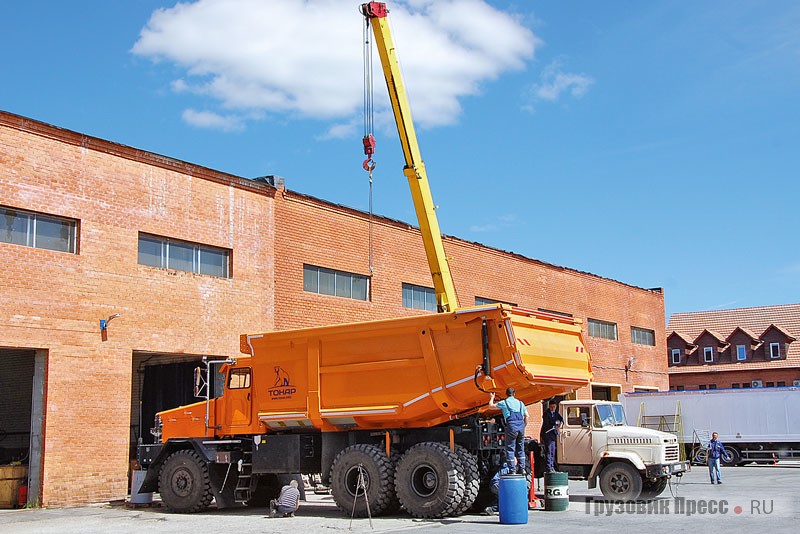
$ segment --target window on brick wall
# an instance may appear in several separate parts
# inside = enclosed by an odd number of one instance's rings
[[[678,364],[680,363],[681,355],[681,350],[679,349],[671,349],[671,363],[674,364]]]
[[[475,305],[482,305],[501,304],[505,304],[514,307],[518,306],[516,304],[504,301],[477,296],[475,298]]]
[[[402,297],[403,307],[437,312],[436,296],[433,288],[424,287],[411,284],[402,283]]]
[[[593,337],[598,337],[613,340],[617,340],[617,327],[616,323],[609,322],[588,318],[588,325],[589,335]]]
[[[138,264],[184,271],[226,278],[230,278],[230,250],[184,241],[147,234],[139,233]]]
[[[699,390],[706,390],[707,388],[707,386],[705,385],[699,385]]]
[[[655,346],[655,340],[654,331],[652,330],[636,327],[631,327],[631,338],[633,343],[638,344],[644,345]]]
[[[732,383],[731,387],[735,389],[739,389],[740,387],[740,383]]]
[[[537,307],[538,311],[550,314],[555,315],[571,318],[573,317],[573,314],[544,308],[538,308]]]
[[[76,253],[77,228],[79,224],[77,220],[7,207],[0,206],[0,242],[69,253]]]
[[[709,363],[713,362],[714,358],[713,359],[713,354],[714,348],[712,347],[704,347],[703,350],[704,358],[704,362]]]
[[[330,269],[307,264],[303,266],[304,272],[304,291],[353,299],[367,301],[369,293],[369,280],[367,276],[363,275]]]
[[[786,382],[784,381],[778,381],[777,383],[777,387],[784,387],[786,386]]]
[[[686,388],[682,385],[679,385],[675,387],[676,391],[684,391],[685,389]]]

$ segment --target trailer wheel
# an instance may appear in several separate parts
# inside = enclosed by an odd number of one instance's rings
[[[353,513],[355,517],[365,517],[369,514],[378,515],[385,513],[390,507],[394,498],[394,466],[381,448],[367,444],[358,444],[346,448],[338,454],[333,463],[331,470],[331,489],[335,503],[343,511],[349,514]],[[359,476],[363,472],[367,501],[364,498],[364,489],[358,489]],[[368,510],[367,499],[370,505]]]
[[[480,487],[480,474],[476,457],[465,448],[461,446],[456,446],[456,453],[461,463],[464,473],[464,494],[460,503],[454,512],[454,515],[459,515],[469,510],[475,501],[478,495]]]
[[[725,456],[721,460],[722,465],[729,466],[738,466],[741,462],[741,456],[738,450],[734,447],[725,445],[724,450],[725,448]]]
[[[642,477],[633,467],[626,463],[620,462],[615,462],[606,466],[600,474],[600,487],[603,494],[607,499],[628,501],[637,499],[641,493],[642,489]]]
[[[169,456],[162,466],[159,478],[159,490],[164,504],[170,511],[178,513],[191,513],[200,511],[208,507],[213,498],[208,468],[206,464],[194,450],[187,449],[178,451]]]
[[[652,500],[663,492],[668,483],[668,479],[666,477],[651,481],[645,481],[639,498],[643,500]]]
[[[442,443],[424,442],[413,446],[405,453],[398,463],[395,483],[398,497],[408,513],[415,517],[437,519],[453,514],[462,501],[464,493],[464,473],[459,456]]]

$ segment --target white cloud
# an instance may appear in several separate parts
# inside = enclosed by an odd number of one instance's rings
[[[501,215],[495,216],[493,221],[489,221],[482,224],[471,225],[469,228],[470,232],[481,233],[495,232],[502,229],[511,227],[518,219],[517,214],[505,214]]]
[[[173,91],[205,95],[218,101],[222,109],[294,115],[326,120],[351,120],[362,109],[362,36],[363,20],[357,9],[362,0],[201,0],[155,11],[132,48],[133,53],[159,61],[173,62],[184,69],[185,76],[172,82]],[[493,7],[483,0],[397,0],[391,4],[390,22],[416,121],[423,127],[455,123],[461,111],[459,99],[479,92],[481,84],[498,77],[505,71],[524,68],[539,41],[532,32],[512,16]],[[376,111],[386,110],[388,103],[377,52],[374,53]]]
[[[192,109],[185,109],[182,115],[184,121],[193,126],[202,128],[219,129],[225,131],[241,131],[244,127],[244,123],[242,117],[231,115],[224,116],[211,111],[199,111]]]
[[[535,100],[556,101],[561,97],[562,93],[567,92],[572,96],[578,98],[582,97],[594,83],[594,79],[588,75],[582,74],[567,73],[562,71],[562,64],[561,60],[555,60],[545,67],[540,76],[540,83],[532,85],[532,92]]]

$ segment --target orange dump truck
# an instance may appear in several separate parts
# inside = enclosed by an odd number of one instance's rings
[[[221,366],[225,381],[222,396],[157,414],[155,433],[157,444],[139,446],[139,462],[148,470],[140,491],[159,491],[167,508],[181,513],[202,510],[215,498],[218,506],[266,504],[279,490],[281,477],[297,474],[318,474],[331,488],[336,504],[344,511],[358,515],[389,513],[401,507],[416,517],[436,518],[457,514],[485,503],[491,478],[504,461],[503,427],[488,406],[489,391],[504,394],[506,387],[515,387],[519,399],[529,404],[586,385],[591,377],[590,357],[585,348],[578,320],[498,304],[414,317],[241,336],[242,356]],[[367,494],[358,497],[360,479]]]

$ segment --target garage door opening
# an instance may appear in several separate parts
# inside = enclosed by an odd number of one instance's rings
[[[47,350],[15,348],[0,348],[0,479],[4,479],[4,490],[0,504],[2,508],[14,507],[20,504],[38,504],[40,497],[41,468],[43,445],[44,391]],[[23,499],[20,503],[20,487],[25,487],[22,491]],[[27,499],[23,498],[27,491]]]
[[[202,356],[190,355],[158,354],[134,352],[133,357],[131,423],[131,459],[136,459],[136,448],[138,443],[150,444],[155,441],[150,431],[154,424],[155,414],[160,411],[190,404],[203,400],[194,396],[194,369],[199,366],[203,366]],[[217,373],[212,373],[211,398],[220,394],[224,381],[216,378]],[[225,359],[210,356],[209,359]]]

